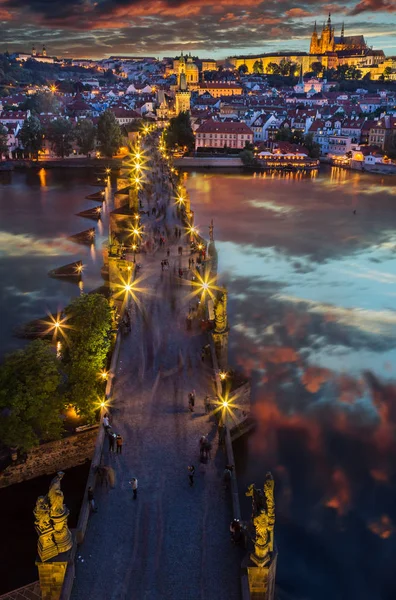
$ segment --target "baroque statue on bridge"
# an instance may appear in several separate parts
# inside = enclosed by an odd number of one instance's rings
[[[254,551],[251,555],[252,561],[258,566],[262,567],[269,563],[273,551],[274,541],[275,508],[274,497],[274,481],[271,473],[267,472],[263,491],[255,487],[255,484],[251,484],[247,489],[246,496],[252,496],[252,520],[255,530]]]
[[[69,512],[64,503],[64,496],[60,486],[64,473],[60,471],[53,479],[50,484],[49,493],[45,496],[40,496],[37,500],[34,511],[36,531],[39,537],[38,542],[38,553],[40,558],[43,562],[55,557],[60,554],[67,551],[71,548],[73,543],[72,536],[67,524]]]

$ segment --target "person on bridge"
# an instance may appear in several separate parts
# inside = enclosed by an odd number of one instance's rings
[[[114,452],[115,442],[116,434],[111,431],[108,432],[109,444],[109,452]]]
[[[134,500],[138,498],[137,497],[138,481],[137,478],[131,478],[133,479],[129,482],[131,485],[133,493],[133,498]]]
[[[103,426],[105,430],[106,435],[107,434],[110,428],[110,424],[109,417],[108,413],[106,413],[103,418]]]
[[[194,465],[189,465],[188,468],[189,486],[193,486],[194,482],[195,469]]]
[[[119,434],[117,434],[116,441],[116,446],[117,448],[116,453],[118,454],[122,454],[123,439],[121,435]]]
[[[88,501],[90,505],[92,512],[97,512],[98,509],[97,508],[95,504],[94,495],[94,493],[92,488],[91,485],[88,489],[87,495],[88,497]]]

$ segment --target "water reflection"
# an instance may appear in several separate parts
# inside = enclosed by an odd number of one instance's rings
[[[229,289],[231,326],[230,347],[231,361],[252,377],[258,429],[249,439],[239,443],[239,467],[241,489],[253,481],[262,482],[267,468],[275,473],[278,503],[277,539],[280,552],[278,578],[280,588],[294,598],[326,599],[341,598],[393,598],[396,592],[392,556],[396,549],[395,459],[396,455],[396,353],[394,343],[396,331],[394,250],[396,243],[393,227],[395,180],[337,169],[297,177],[271,173],[257,176],[192,174],[187,184],[199,223],[214,223],[222,277]],[[249,508],[244,496],[240,496],[247,515]]]
[[[95,207],[96,203],[86,199],[85,196],[98,190],[90,185],[95,179],[94,172],[78,169],[27,170],[0,174],[0,275],[2,283],[0,290],[0,306],[2,317],[0,321],[0,355],[19,346],[22,342],[13,336],[13,329],[33,319],[40,318],[48,311],[52,313],[63,307],[74,297],[81,293],[79,287],[70,282],[48,278],[48,271],[79,259],[84,263],[83,284],[87,292],[100,286],[102,282],[100,274],[101,261],[95,248],[74,243],[66,238],[71,235],[95,225],[97,249],[101,247],[107,233],[108,213],[112,205],[112,191],[110,183],[106,186],[106,200],[103,204],[102,220],[97,224],[77,216],[77,212]]]

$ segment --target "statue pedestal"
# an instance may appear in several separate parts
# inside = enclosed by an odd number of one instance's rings
[[[228,330],[218,334],[215,330],[212,334],[219,366],[221,370],[227,371],[228,367]]]
[[[270,561],[264,566],[258,566],[249,553],[242,562],[242,568],[247,570],[250,600],[274,600],[275,594],[275,584],[277,560],[277,553],[275,550],[271,556]]]
[[[42,600],[59,600],[61,596],[64,581],[66,573],[67,567],[71,559],[72,550],[68,550],[67,552],[64,552],[51,559],[44,562],[38,557],[35,563],[38,569],[40,586],[42,596]]]

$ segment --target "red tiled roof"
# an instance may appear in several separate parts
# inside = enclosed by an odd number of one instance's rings
[[[212,133],[216,132],[225,133],[253,134],[252,130],[244,123],[240,122],[226,122],[214,121],[212,118],[204,123],[198,128],[197,132],[202,133]]]

